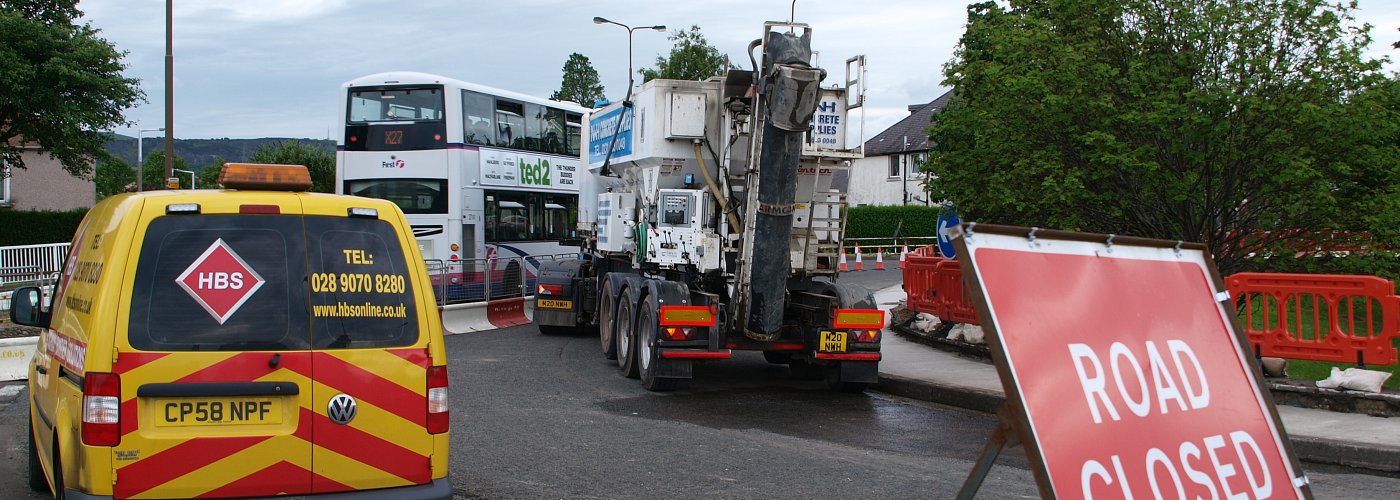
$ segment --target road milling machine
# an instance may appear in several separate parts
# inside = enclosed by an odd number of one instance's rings
[[[641,379],[646,389],[665,392],[691,376],[695,362],[729,359],[735,351],[761,351],[768,362],[788,365],[799,378],[823,378],[834,390],[859,391],[876,381],[884,316],[867,289],[837,281],[845,227],[845,182],[834,182],[862,152],[846,145],[847,118],[863,104],[864,56],[847,59],[843,84],[822,86],[828,71],[816,66],[811,44],[813,30],[805,24],[769,22],[748,49],[753,70],[734,69],[704,81],[651,79],[622,101],[592,111],[584,128],[586,174],[580,175],[579,232],[582,236],[580,260],[545,263],[539,272],[534,319],[543,333],[597,328],[603,355],[616,361],[623,375]]]

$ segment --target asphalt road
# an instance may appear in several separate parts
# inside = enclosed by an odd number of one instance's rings
[[[620,377],[613,363],[602,359],[595,336],[544,336],[528,326],[449,338],[450,379],[454,400],[454,484],[465,496],[487,498],[549,497],[590,498],[682,497],[811,498],[950,497],[956,492],[995,422],[986,415],[873,394],[857,395],[830,393],[822,382],[793,380],[784,366],[770,365],[755,353],[741,353],[736,359],[697,367],[694,380],[675,393],[648,393],[636,381]],[[983,488],[1001,498],[1037,495],[1023,455],[1008,453]]]

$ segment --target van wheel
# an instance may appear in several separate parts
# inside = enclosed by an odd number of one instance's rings
[[[64,483],[61,456],[57,444],[57,438],[54,441],[54,448],[52,454],[53,486],[52,488],[55,500],[62,500],[66,498],[66,489]]]
[[[660,351],[656,344],[659,326],[653,297],[649,297],[641,302],[637,320],[635,352],[637,356],[640,375],[644,388],[650,391],[663,392],[675,390],[678,385],[678,380],[673,378],[660,378],[656,376],[656,366],[660,361]]]
[[[36,492],[45,493],[49,492],[49,486],[46,478],[43,473],[42,467],[40,463],[31,422],[26,428],[28,432],[28,452],[29,456],[28,473],[28,479],[29,487]]]
[[[613,311],[615,299],[606,286],[608,280],[600,279],[600,291],[601,299],[598,323],[601,349],[604,357],[609,360],[616,360],[618,356],[618,351],[614,333],[615,323]]]
[[[628,297],[629,293],[624,292],[617,305],[617,316],[614,321],[615,325],[614,334],[617,344],[617,359],[618,365],[623,375],[628,378],[639,378],[639,373],[636,358],[637,351],[634,322],[635,322],[634,305]]]

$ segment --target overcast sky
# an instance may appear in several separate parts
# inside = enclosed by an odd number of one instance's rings
[[[559,88],[562,67],[570,52],[584,53],[598,70],[608,98],[621,99],[627,83],[627,33],[620,26],[592,24],[594,15],[635,26],[661,24],[677,30],[698,24],[712,45],[747,67],[746,45],[761,35],[763,21],[789,19],[791,0],[634,1],[630,0],[457,0],[181,0],[174,2],[175,134],[177,138],[333,138],[339,85],[354,78],[387,70],[421,71],[544,97]],[[928,102],[944,92],[942,72],[964,28],[967,0],[797,0],[795,20],[813,26],[813,44],[829,73],[827,84],[840,80],[846,58],[864,53],[869,63],[865,139],[907,116],[907,105]],[[164,0],[87,0],[78,4],[89,22],[126,54],[127,76],[139,78],[148,101],[125,113],[143,129],[164,125]],[[1374,24],[1371,56],[1400,59],[1391,44],[1400,38],[1400,0],[1360,0],[1357,20]],[[637,30],[634,36],[635,67],[650,66],[672,46],[667,33]],[[134,128],[119,128],[117,132],[136,137]]]

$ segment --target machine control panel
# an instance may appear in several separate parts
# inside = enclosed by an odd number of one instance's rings
[[[668,225],[689,225],[691,213],[691,195],[688,193],[674,193],[662,195],[662,223]]]

